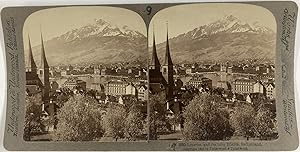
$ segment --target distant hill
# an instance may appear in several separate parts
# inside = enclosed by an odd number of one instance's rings
[[[146,61],[147,57],[147,39],[144,35],[137,31],[133,30],[126,26],[120,28],[113,25],[101,19],[95,20],[95,21],[95,22],[77,29],[71,30],[60,36],[54,38],[45,42],[45,48],[48,61],[50,65],[67,64],[90,63],[114,63],[122,61],[131,62],[142,62]],[[40,46],[34,46],[33,51],[34,57],[37,63],[39,63],[40,57]]]
[[[170,39],[171,55],[174,63],[183,63],[207,61],[237,61],[249,59],[256,59],[262,62],[274,62],[275,54],[276,33],[267,27],[262,26],[257,23],[251,24],[246,23],[234,16],[229,15],[215,22],[205,25],[203,25],[185,33],[179,35]],[[135,30],[133,30],[126,26],[119,28],[101,19],[99,19],[91,23],[80,28],[69,31],[64,34],[54,38],[45,42],[45,48],[48,61],[51,66],[61,64],[96,63],[115,63],[119,62],[140,63],[146,63],[148,55],[147,52],[147,37]],[[34,57],[38,65],[40,59],[40,46],[35,46],[33,50]],[[162,60],[165,52],[165,43],[161,43],[157,45],[159,56]]]
[[[251,59],[255,59],[261,62],[274,62],[275,57],[276,37],[276,33],[272,30],[266,27],[262,26],[257,23],[251,25],[240,20],[236,16],[229,15],[215,22],[205,25],[203,25],[190,31],[170,39],[171,55],[174,63],[182,63],[206,61],[238,61]],[[158,53],[160,59],[164,59],[163,58],[165,51],[165,43],[157,44]]]

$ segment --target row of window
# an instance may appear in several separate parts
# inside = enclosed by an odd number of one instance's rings
[[[252,92],[253,90],[254,89],[250,86],[238,85],[236,85],[235,88],[236,91],[245,92]]]
[[[111,87],[113,88],[108,88],[108,92],[117,92],[115,93],[125,92],[125,88],[119,88]]]
[[[110,84],[107,86],[112,87],[125,87],[125,84]]]
[[[238,84],[247,85],[253,85],[253,82],[235,82],[234,86],[235,85],[240,85]]]

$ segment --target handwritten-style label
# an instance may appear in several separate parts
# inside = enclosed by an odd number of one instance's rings
[[[292,135],[291,130],[295,129],[294,128],[293,124],[295,123],[294,118],[295,120],[294,105],[294,97],[290,97],[291,92],[292,94],[293,86],[291,82],[292,80],[292,76],[293,72],[289,60],[293,52],[293,47],[294,35],[296,20],[296,12],[292,12],[288,9],[286,7],[283,11],[283,14],[281,24],[280,43],[281,41],[281,59],[282,63],[281,67],[282,75],[281,74],[282,82],[281,81],[282,88],[282,92],[283,101],[282,99],[283,108],[284,128],[285,132],[289,135]]]
[[[7,69],[8,74],[7,77],[7,87],[8,93],[7,97],[8,105],[8,119],[7,128],[6,132],[13,135],[14,136],[18,136],[18,131],[19,125],[18,127],[19,117],[19,105],[20,101],[19,86],[19,63],[18,58],[19,60],[18,51],[18,46],[16,38],[17,36],[15,26],[15,21],[13,17],[9,17],[5,22],[6,26],[5,31],[7,37],[6,41],[7,55],[8,68]]]

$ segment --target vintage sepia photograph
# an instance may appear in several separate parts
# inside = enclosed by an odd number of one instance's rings
[[[216,140],[274,140],[278,138],[276,113],[275,72],[276,32],[276,22],[274,16],[265,8],[248,4],[213,3],[209,4],[188,4],[175,6],[163,9],[153,16],[149,27],[148,50],[150,55],[149,64],[149,105],[150,109],[149,118],[149,134],[150,140],[176,140],[180,141],[197,140],[207,141]]]
[[[276,112],[275,74],[276,24],[273,14],[266,9],[258,6],[246,4],[215,4],[188,4],[165,8],[154,15],[147,30],[143,19],[136,13],[127,9],[101,6],[62,7],[41,10],[32,14],[26,19],[23,30],[23,34],[26,71],[26,94],[24,136],[24,141],[84,141],[119,142],[157,140],[176,140],[180,141],[195,140],[273,140],[278,138]]]
[[[299,135],[296,115],[298,95],[296,89],[298,45],[296,41],[299,33],[297,21],[299,6],[294,0],[288,1],[210,1],[205,2],[201,1],[182,2],[178,1],[157,3],[151,2],[90,3],[90,2],[49,3],[3,5],[0,14],[3,43],[4,74],[3,85],[3,141],[1,146],[5,150],[18,151],[156,151],[291,151],[299,148]]]
[[[24,136],[24,141],[93,141],[106,142],[147,141],[147,136],[147,99],[148,95],[147,78],[147,30],[143,19],[133,11],[121,8],[101,6],[76,6],[45,9],[35,12],[26,19],[23,29],[23,35],[26,70],[26,94]]]

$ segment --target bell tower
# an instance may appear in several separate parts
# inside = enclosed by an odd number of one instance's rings
[[[173,98],[173,90],[174,86],[173,73],[173,65],[170,53],[169,43],[168,34],[168,24],[167,27],[167,33],[166,48],[164,64],[162,66],[161,71],[163,76],[167,83],[166,93],[166,97],[168,101],[169,100]]]
[[[29,34],[28,37],[29,43],[28,48],[29,46],[28,53],[28,59],[26,63],[26,72],[30,72],[36,74],[37,72],[37,67],[33,57],[32,49]]]
[[[153,41],[152,56],[151,61],[149,65],[149,69],[157,71],[160,71],[160,67],[161,67],[157,54],[156,47],[155,39],[154,28],[153,30]]]
[[[50,99],[49,97],[50,91],[49,73],[49,66],[46,58],[44,45],[42,33],[41,34],[41,62],[39,68],[38,74],[40,79],[43,84],[43,102],[45,103],[49,103]]]

